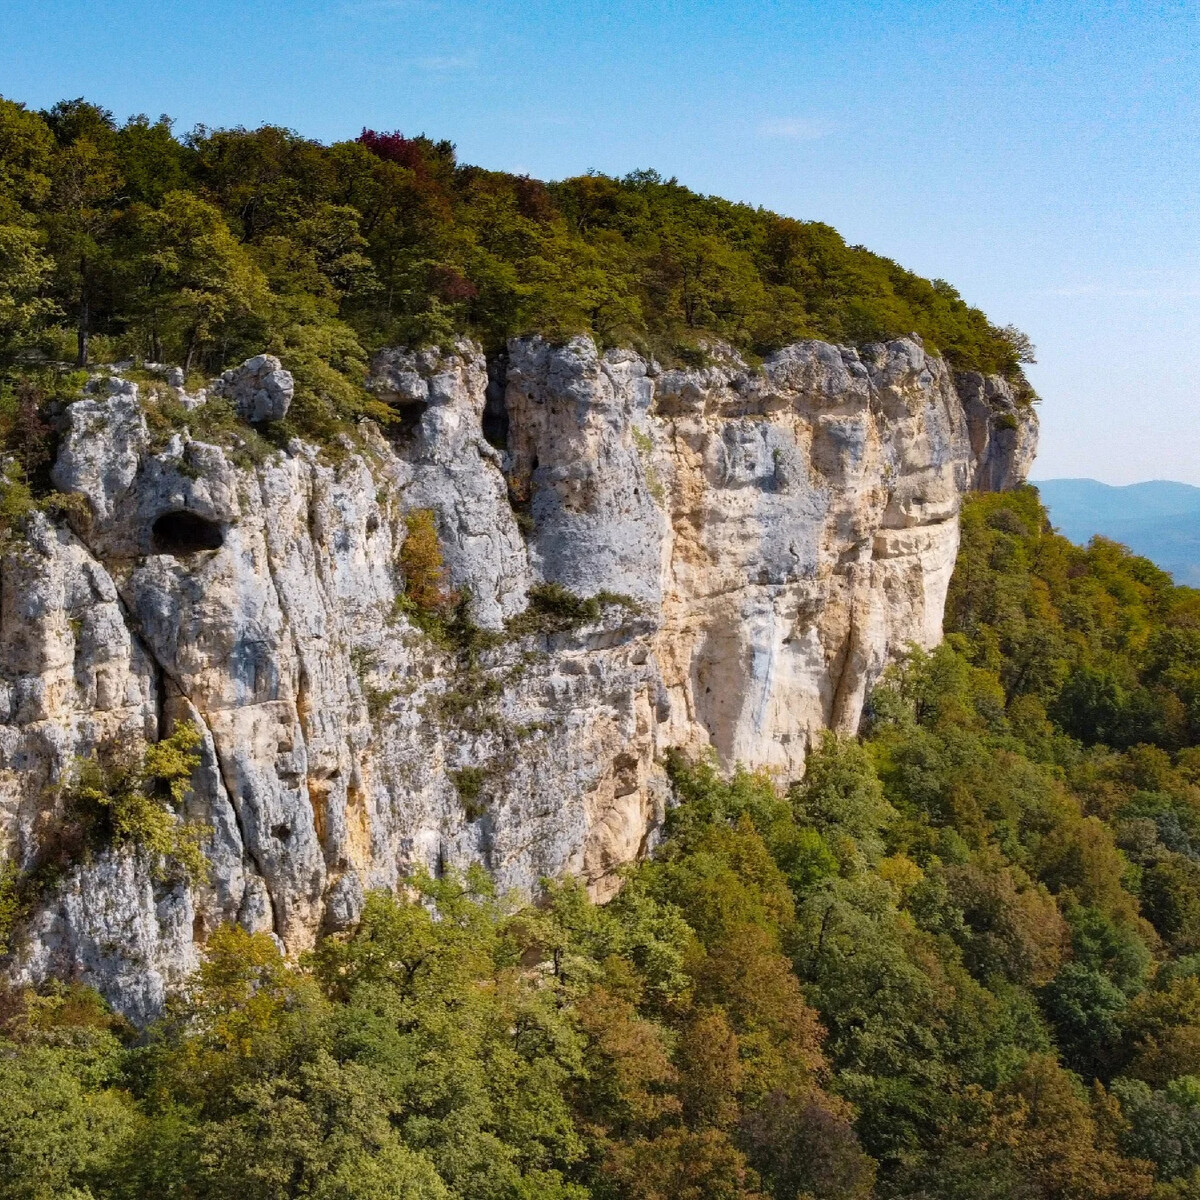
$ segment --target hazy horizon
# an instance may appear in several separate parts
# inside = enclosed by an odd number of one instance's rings
[[[1200,587],[1200,487],[1182,482],[1159,479],[1124,485],[1113,485],[1084,477],[1034,480],[1054,528],[1075,543],[1084,545],[1097,533],[1127,546],[1135,553],[1147,557],[1172,575],[1177,583]]]
[[[1187,481],[1158,477],[1133,481],[1121,484],[1110,484],[1103,480],[1098,480],[1091,476],[1043,476],[1039,473],[1038,477],[1030,476],[1028,482],[1036,487],[1039,483],[1056,482],[1092,482],[1115,488],[1125,488],[1136,487],[1146,484],[1163,483],[1179,485],[1200,490],[1200,485],[1188,483]]]

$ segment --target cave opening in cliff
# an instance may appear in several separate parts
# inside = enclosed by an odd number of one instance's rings
[[[429,407],[429,403],[425,401],[408,401],[410,402],[392,404],[394,417],[387,427],[393,444],[400,446],[410,443],[416,438],[422,418]]]
[[[501,354],[488,359],[488,374],[489,380],[485,393],[485,404],[482,416],[482,430],[485,440],[495,448],[504,451],[508,449],[508,437],[509,419],[506,402],[507,371],[508,367],[507,354]]]
[[[220,549],[223,545],[224,535],[219,524],[189,511],[174,511],[163,514],[155,521],[152,530],[153,553],[182,557],[205,551]]]

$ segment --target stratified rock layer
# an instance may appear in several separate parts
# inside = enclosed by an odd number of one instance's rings
[[[714,748],[722,760],[800,774],[806,749],[822,729],[856,729],[868,688],[899,648],[936,643],[957,546],[959,498],[971,487],[1008,488],[1025,477],[1037,425],[1001,380],[952,374],[908,338],[856,351],[811,341],[786,348],[752,371],[731,354],[704,370],[664,371],[630,351],[599,352],[586,338],[556,348],[538,339],[516,342],[492,369],[468,342],[451,353],[383,351],[373,365],[372,386],[402,417],[387,436],[365,424],[359,444],[331,457],[297,441],[254,466],[180,431],[159,444],[150,433],[136,387],[120,381],[71,406],[53,477],[59,490],[85,496],[90,516],[56,526],[40,516],[0,563],[0,827],[10,859],[27,869],[55,828],[55,783],[106,739],[156,739],[180,718],[194,720],[205,735],[189,815],[208,824],[209,880],[189,888],[130,849],[98,853],[46,890],[9,956],[14,977],[75,976],[95,985],[132,1018],[147,1019],[197,960],[198,945],[224,920],[273,933],[293,953],[357,917],[366,889],[394,886],[410,870],[486,865],[502,888],[534,889],[540,876],[579,872],[601,898],[615,890],[614,869],[651,845],[666,805],[665,750]],[[411,511],[434,512],[450,581],[496,644],[468,658],[437,646],[405,617],[399,552]],[[606,600],[594,622],[552,634],[514,631],[532,587],[547,583]],[[261,358],[245,368],[247,417],[268,419],[282,406],[278,364]]]

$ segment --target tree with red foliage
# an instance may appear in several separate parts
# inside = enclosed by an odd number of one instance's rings
[[[357,141],[378,157],[412,171],[419,177],[424,178],[429,175],[432,164],[453,167],[456,161],[454,144],[446,140],[435,142],[423,135],[411,138],[406,137],[399,132],[381,133],[364,127]]]

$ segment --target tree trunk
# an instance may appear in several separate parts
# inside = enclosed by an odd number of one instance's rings
[[[185,377],[190,374],[192,367],[198,340],[194,332],[189,341],[184,367],[184,371]]]
[[[89,364],[89,303],[86,284],[81,291],[78,313],[77,340],[77,352],[76,367],[85,369]]]

